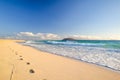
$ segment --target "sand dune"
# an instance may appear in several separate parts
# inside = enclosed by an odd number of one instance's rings
[[[111,70],[106,69],[95,65],[93,64],[86,63],[71,59],[55,55],[40,51],[37,50],[33,48],[28,46],[24,46],[20,44],[16,43],[16,40],[0,40],[0,69],[1,73],[0,74],[0,80],[120,80],[120,73],[115,72]],[[19,41],[18,39],[17,41]]]

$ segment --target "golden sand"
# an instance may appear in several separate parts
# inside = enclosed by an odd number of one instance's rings
[[[0,40],[0,80],[120,80],[120,73],[115,72],[111,70],[105,69],[101,67],[97,66],[96,65],[83,62],[67,58],[60,56],[55,55],[40,51],[38,51],[38,50],[28,46],[24,46],[15,42],[17,40]]]

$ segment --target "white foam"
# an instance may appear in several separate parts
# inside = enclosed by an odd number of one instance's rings
[[[65,56],[81,60],[88,62],[94,63],[99,65],[104,66],[111,68],[115,70],[120,70],[120,53],[115,51],[113,51],[103,48],[98,47],[94,47],[78,46],[73,46],[57,45],[42,44],[38,45],[40,44],[30,44],[28,43],[26,44],[37,48],[41,50],[49,52],[55,54],[63,56]]]
[[[86,46],[101,46],[106,44],[100,43],[95,44],[97,43],[81,43],[74,41],[46,41],[46,43],[50,44],[63,45],[76,45],[81,46],[79,45]]]

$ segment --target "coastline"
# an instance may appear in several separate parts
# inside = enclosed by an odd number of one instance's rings
[[[112,48],[104,48],[104,46],[99,47],[95,46],[97,47],[88,47],[86,44],[86,47],[85,47],[81,45],[81,47],[77,47],[77,45],[74,46],[74,45],[73,42],[69,43],[68,42],[64,43],[66,42],[53,41],[45,40],[45,42],[43,41],[37,42],[39,41],[28,41],[24,43],[22,43],[23,45],[32,47],[40,51],[49,53],[60,56],[67,58],[73,59],[88,63],[98,65],[96,66],[100,66],[107,69],[112,70],[116,72],[119,72],[120,74],[119,56],[118,58],[119,54],[119,53],[115,49],[114,51]],[[78,46],[82,43],[77,42],[79,43],[76,44],[80,44]],[[73,45],[69,45],[71,46],[68,45],[72,43]],[[98,44],[96,43],[96,45],[100,45]],[[63,42],[64,44],[64,45],[62,44]],[[112,41],[108,42],[109,43]],[[36,44],[41,44],[39,45]],[[105,46],[105,43],[104,44]]]
[[[120,78],[120,73],[118,73],[114,71],[103,68],[93,64],[88,63],[81,61],[76,60],[64,57],[53,54],[50,54],[46,52],[40,51],[29,46],[25,46],[18,43],[16,43],[16,40],[5,40],[0,40],[0,47],[2,51],[0,59],[1,60],[0,63],[1,65],[4,64],[2,68],[3,73],[0,74],[1,75],[5,76],[4,77],[0,77],[0,80],[7,80],[7,78],[10,78],[10,75],[9,75],[12,69],[12,65],[10,65],[10,64],[13,64],[15,68],[14,69],[12,77],[12,80],[27,80],[29,79],[34,80],[38,79],[43,80],[119,80]],[[35,73],[30,73],[29,71],[31,68],[34,72]],[[8,67],[8,70],[6,70],[6,68],[3,67]],[[27,64],[29,61],[29,65]],[[18,40],[17,41],[21,41],[20,42],[22,41]],[[9,65],[8,63],[8,62],[10,63]],[[6,76],[4,75],[7,74]],[[23,60],[20,60],[21,59]]]
[[[59,56],[73,60],[79,61],[85,63],[91,64],[105,69],[108,70],[115,72],[120,73],[120,71],[109,67],[107,66],[97,64],[90,62],[84,61],[80,59],[76,59],[72,57],[65,56],[58,54],[51,53],[46,51],[41,50],[35,47],[28,45],[21,44],[24,46],[32,47],[32,48],[37,50],[43,52],[51,54],[58,56]]]
[[[32,47],[32,48],[37,50],[43,52],[51,54],[58,56],[59,56],[73,60],[75,60],[85,63],[92,64],[96,66],[101,67],[105,69],[110,70],[114,72],[120,73],[120,71],[109,67],[107,66],[102,65],[90,62],[85,61],[80,59],[76,59],[72,57],[64,56],[59,54],[51,53],[47,51],[41,50],[38,48],[28,45],[26,45],[22,44],[24,46]],[[22,42],[17,42],[21,44]]]

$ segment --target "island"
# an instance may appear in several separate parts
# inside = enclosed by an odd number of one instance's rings
[[[61,40],[64,41],[73,41],[77,39],[72,38],[65,38]]]

